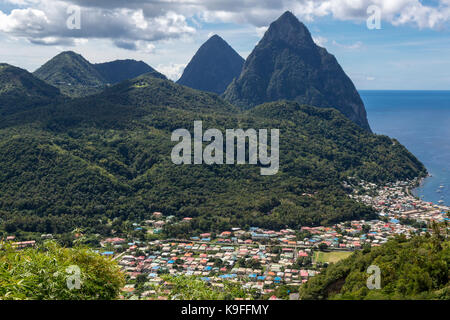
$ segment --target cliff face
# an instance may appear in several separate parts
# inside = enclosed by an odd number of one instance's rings
[[[183,85],[199,90],[213,92],[221,95],[234,78],[238,77],[242,69],[245,60],[230,46],[221,37],[214,35],[201,46],[185,69],[182,76],[177,83]]]
[[[286,12],[279,19],[272,23],[262,39],[247,58],[240,76],[231,83],[224,94],[224,98],[237,105],[245,108],[249,108],[262,103],[286,99],[313,106],[334,108],[340,111],[351,120],[360,126],[370,131],[365,108],[363,103],[353,83],[343,70],[333,55],[329,54],[327,50],[315,44],[308,29],[291,12]]]

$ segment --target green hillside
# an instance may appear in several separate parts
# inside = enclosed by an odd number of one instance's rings
[[[214,94],[196,91],[169,81],[148,76],[141,76],[108,89],[99,95],[74,100],[16,114],[0,119],[0,218],[2,228],[9,232],[24,231],[34,232],[63,233],[79,226],[86,227],[88,232],[110,234],[112,229],[120,232],[122,221],[146,219],[155,210],[181,217],[193,217],[191,224],[176,224],[166,230],[168,235],[186,234],[200,230],[224,230],[232,226],[244,226],[252,225],[274,228],[294,227],[333,223],[339,221],[374,216],[371,209],[350,199],[341,183],[348,176],[356,176],[370,181],[381,182],[412,178],[425,173],[423,165],[395,140],[372,134],[354,124],[336,110],[310,107],[291,102],[276,102],[263,105],[243,113]],[[273,176],[261,176],[258,165],[173,165],[170,159],[171,148],[176,144],[169,139],[173,130],[180,128],[192,129],[195,120],[203,120],[203,128],[217,128],[223,131],[227,128],[280,128],[280,172]],[[302,196],[306,192],[314,196]]]
[[[151,73],[156,78],[166,79],[166,77],[142,61],[137,61],[129,59],[125,60],[117,60],[109,62],[94,64],[94,68],[99,72],[106,82],[112,84],[116,84],[123,81],[137,77],[143,74]]]
[[[125,60],[118,60],[96,64],[92,64],[81,55],[71,51],[67,51],[59,54],[51,59],[33,73],[35,76],[53,86],[58,88],[66,95],[72,97],[83,97],[102,92],[109,84],[114,84],[146,74],[155,78],[166,79],[166,77],[142,61],[137,61],[129,59]]]
[[[7,64],[1,63],[0,66],[0,116],[4,116],[9,115],[52,103],[52,102],[59,101],[62,97],[58,89],[49,85],[43,81],[35,77],[27,71]]]
[[[408,240],[404,237],[399,237],[379,247],[374,247],[369,250],[358,251],[348,258],[331,265],[322,273],[316,276],[303,285],[300,291],[302,299],[382,299],[450,299],[449,273],[450,259],[450,241],[441,236],[416,237]],[[381,288],[369,290],[366,283],[369,276],[365,271],[372,265],[379,266],[381,273]]]
[[[87,95],[100,92],[106,81],[97,69],[88,61],[80,55],[71,51],[67,51],[59,54],[50,60],[34,72],[34,75],[52,85],[59,88],[66,95],[74,97]]]

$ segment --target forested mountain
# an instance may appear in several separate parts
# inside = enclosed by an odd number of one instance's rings
[[[314,277],[301,287],[301,299],[369,299],[450,299],[449,273],[450,259],[450,241],[442,236],[436,235],[425,237],[417,236],[408,241],[403,235],[381,246],[355,252],[352,256],[328,267],[324,272]],[[368,289],[367,280],[370,275],[366,272],[370,265],[378,266],[381,272],[380,277],[380,289]]]
[[[59,54],[50,60],[34,72],[35,76],[58,88],[60,88],[61,92],[71,97],[81,97],[101,92],[108,84],[115,84],[128,79],[131,79],[146,73],[155,77],[164,79],[166,77],[142,61],[137,61],[129,59],[125,60],[117,60],[110,62],[96,64],[92,64],[79,54],[71,51],[67,51]]]
[[[110,84],[114,84],[130,79],[137,77],[143,74],[151,74],[157,78],[166,79],[166,77],[151,67],[143,61],[138,61],[130,59],[124,60],[117,60],[109,62],[94,64],[94,68],[100,73],[106,82]]]
[[[181,78],[179,79],[178,83],[195,89],[222,94],[233,79],[239,76],[245,60],[225,41],[217,35],[214,35],[203,44],[186,67]]]
[[[81,96],[95,93],[100,91],[105,84],[105,80],[101,74],[96,70],[92,64],[79,54],[71,51],[67,51],[59,54],[47,62],[33,73],[34,75],[52,85],[59,88],[61,92],[69,96]]]
[[[254,49],[247,59],[239,77],[231,83],[224,94],[224,98],[232,103],[245,108],[249,108],[262,103],[284,99],[296,101],[300,103],[320,107],[332,107],[342,112],[345,116],[365,129],[370,130],[364,105],[355,87],[350,79],[345,73],[333,55],[329,54],[327,50],[315,44],[308,29],[291,12],[286,12],[276,21],[272,23],[262,39]]]
[[[1,63],[0,66],[0,116],[21,112],[28,109],[49,104],[52,102],[58,101],[62,97],[58,89],[37,78],[27,71],[7,64]]]
[[[34,232],[68,232],[79,226],[86,227],[88,232],[108,234],[122,222],[145,219],[155,210],[180,218],[193,217],[192,223],[176,224],[166,230],[168,235],[184,234],[200,230],[224,230],[232,226],[246,226],[250,225],[278,228],[326,224],[348,219],[368,218],[374,216],[371,209],[350,199],[341,182],[349,176],[356,176],[368,181],[381,182],[412,178],[425,173],[423,165],[398,142],[387,137],[374,135],[354,124],[336,110],[311,107],[285,101],[270,103],[242,112],[216,95],[198,91],[147,74],[111,87],[99,94],[24,111],[0,118],[0,223],[9,233],[20,230]],[[194,120],[202,120],[204,129],[217,128],[223,132],[228,128],[280,129],[280,171],[275,176],[261,176],[258,165],[174,165],[169,157],[175,143],[170,140],[172,130],[184,128],[192,131]]]

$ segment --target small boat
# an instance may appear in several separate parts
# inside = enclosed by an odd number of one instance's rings
[[[443,200],[439,200],[438,202],[439,204],[443,204],[445,202]]]

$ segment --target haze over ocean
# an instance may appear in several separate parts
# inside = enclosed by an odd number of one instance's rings
[[[425,201],[430,201],[436,204],[442,199],[446,205],[450,205],[450,91],[375,91],[361,90],[360,94],[365,104],[369,122],[373,131],[378,134],[384,134],[397,139],[424,163],[432,177],[426,179],[422,186],[415,191],[415,195],[422,196]]]

